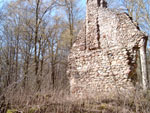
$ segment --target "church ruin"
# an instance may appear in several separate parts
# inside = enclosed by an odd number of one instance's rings
[[[139,29],[134,23],[130,17],[125,13],[120,13],[114,12],[108,9],[107,8],[107,3],[103,0],[87,0],[87,4],[86,19],[84,27],[81,29],[68,57],[68,68],[67,72],[70,80],[70,91],[72,95],[84,97],[82,96],[93,96],[97,94],[97,93],[102,94],[106,94],[127,93],[134,89],[134,84],[136,77],[136,66],[137,50],[142,46],[141,40],[147,38]]]

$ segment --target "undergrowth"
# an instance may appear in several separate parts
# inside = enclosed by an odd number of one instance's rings
[[[101,96],[97,95],[97,97],[93,98],[91,98],[77,99],[70,96],[63,91],[51,91],[47,92],[29,93],[23,92],[17,91],[19,92],[15,92],[4,94],[6,95],[1,96],[1,103],[3,102],[3,106],[2,103],[1,106],[0,113],[150,113],[150,92],[144,93],[139,91],[134,94],[134,96],[131,96],[127,98],[124,96],[120,96],[112,98],[108,97],[105,97],[105,95]]]

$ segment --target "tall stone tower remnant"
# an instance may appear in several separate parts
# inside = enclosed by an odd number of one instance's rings
[[[67,72],[69,77],[70,83],[70,91],[72,95],[77,96],[83,97],[88,96],[93,96],[99,94],[118,94],[116,93],[124,94],[129,92],[134,89],[134,84],[136,77],[136,61],[137,53],[138,49],[142,46],[141,40],[146,38],[145,34],[141,32],[131,19],[126,13],[118,13],[107,9],[107,3],[103,0],[87,0],[87,4],[86,19],[84,27],[81,29],[68,57],[68,68]]]

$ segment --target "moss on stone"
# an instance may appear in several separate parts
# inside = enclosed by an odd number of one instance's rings
[[[99,110],[108,109],[108,105],[106,104],[101,104],[98,108]]]
[[[7,113],[16,113],[18,111],[15,109],[9,109],[8,108]]]
[[[33,108],[29,109],[28,113],[34,113],[39,109],[37,108]]]

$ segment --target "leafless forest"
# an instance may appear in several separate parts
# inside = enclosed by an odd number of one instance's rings
[[[83,14],[81,14],[82,7],[78,1],[62,1],[64,0],[56,1],[52,0],[48,1],[38,0],[19,0],[7,3],[2,7],[1,14],[1,47],[0,51],[1,57],[1,65],[0,63],[1,68],[0,72],[1,78],[1,91],[6,88],[18,86],[22,88],[27,91],[39,91],[57,88],[58,86],[63,87],[67,82],[66,74],[67,60],[67,56],[74,40],[80,28],[84,18],[84,12],[82,11]]]
[[[66,74],[67,64],[67,57],[72,46],[80,29],[84,23],[86,10],[85,7],[85,0],[7,0],[0,0],[0,100],[0,113],[5,113],[6,111],[3,107],[11,109],[14,107],[15,109],[20,108],[24,108],[25,104],[27,106],[37,103],[43,102],[42,98],[46,99],[52,95],[56,95],[57,99],[52,100],[57,102],[60,98],[59,95],[64,95],[69,93],[69,86],[68,79]],[[134,22],[139,26],[139,28],[149,36],[150,34],[150,0],[121,0],[117,4],[115,0],[107,0],[109,8],[116,11],[122,12],[126,12],[132,17]],[[147,59],[147,82],[150,78],[150,50],[149,39],[146,47]],[[143,83],[142,82],[140,60],[138,60],[138,69],[137,67],[139,85]],[[70,108],[64,108],[65,104],[61,109],[63,111]],[[34,109],[32,112],[26,112],[29,113],[34,113]],[[85,108],[82,112],[86,112]],[[65,112],[69,113],[71,111],[66,111]],[[14,112],[6,112],[9,113],[16,113]],[[66,106],[70,105],[68,102]],[[38,113],[45,113],[44,111]],[[72,111],[71,113],[78,113]],[[92,113],[98,113],[93,111]],[[145,106],[148,104],[144,104]]]

